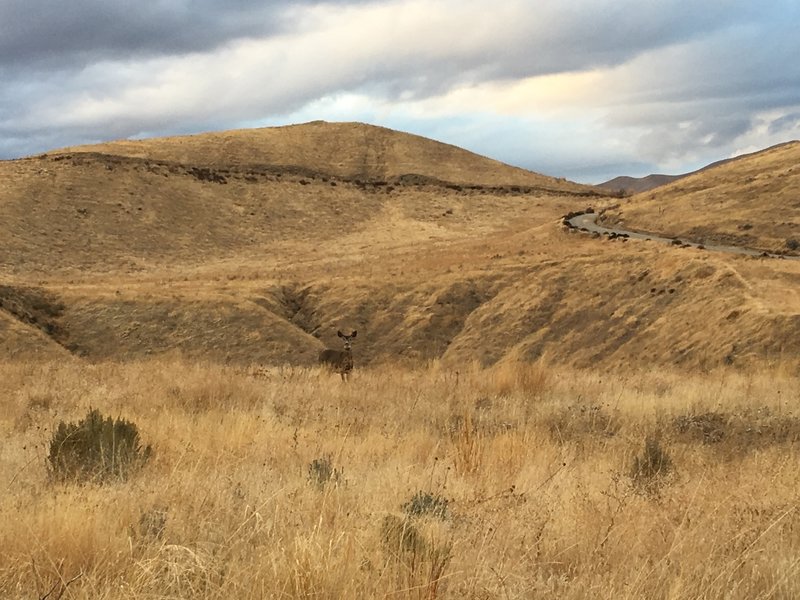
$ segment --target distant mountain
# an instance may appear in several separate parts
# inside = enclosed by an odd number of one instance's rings
[[[621,190],[626,194],[631,194],[643,192],[672,182],[686,175],[651,174],[644,177],[639,177],[619,176],[596,186],[614,192],[618,192]]]
[[[760,154],[766,151],[780,148],[796,142],[785,142],[766,149],[716,161],[694,171],[676,175],[652,174],[642,177],[619,176],[605,182],[596,185],[596,187],[614,192],[623,192],[627,195],[645,192],[695,174],[724,165],[729,162]]]

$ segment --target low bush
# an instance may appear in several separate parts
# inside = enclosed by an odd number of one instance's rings
[[[137,426],[132,422],[119,418],[104,417],[98,409],[90,409],[85,418],[76,423],[61,421],[55,431],[49,445],[48,463],[50,475],[57,481],[91,481],[105,482],[113,480],[125,480],[145,463],[152,454],[151,446],[142,447]]]
[[[439,495],[428,492],[418,491],[410,500],[402,505],[403,509],[410,517],[428,515],[444,520],[448,515],[448,510],[449,500]]]

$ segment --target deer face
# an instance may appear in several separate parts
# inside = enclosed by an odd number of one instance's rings
[[[340,373],[343,380],[346,381],[349,377],[350,373],[353,369],[353,358],[351,348],[352,341],[358,333],[354,330],[349,336],[337,330],[337,335],[343,340],[344,350],[336,350],[328,348],[321,351],[319,355],[319,363]]]
[[[351,350],[351,346],[352,340],[356,338],[357,332],[355,329],[350,335],[343,334],[341,331],[337,331],[338,336],[343,339],[344,346],[345,350]]]

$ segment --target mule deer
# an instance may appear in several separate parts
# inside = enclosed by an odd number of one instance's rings
[[[320,365],[325,366],[340,374],[343,381],[347,381],[353,369],[353,360],[351,348],[351,343],[358,333],[355,330],[349,335],[344,335],[341,331],[337,331],[337,336],[343,339],[344,346],[344,350],[336,350],[328,348],[321,351],[319,355],[319,361]]]

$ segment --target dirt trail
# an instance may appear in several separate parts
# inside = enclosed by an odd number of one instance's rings
[[[692,247],[711,251],[768,258],[775,258],[793,260],[800,260],[800,256],[781,255],[747,247],[723,245],[703,244],[681,239],[663,237],[656,234],[646,232],[627,230],[619,228],[609,228],[596,224],[598,213],[582,213],[567,219],[568,223],[574,228],[588,232],[640,240],[659,242],[682,247]]]

